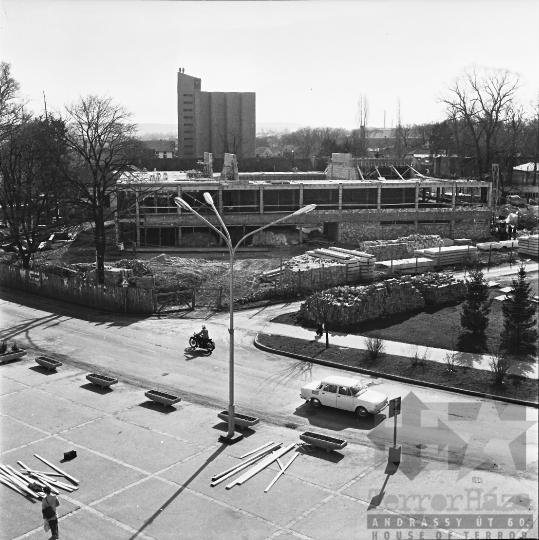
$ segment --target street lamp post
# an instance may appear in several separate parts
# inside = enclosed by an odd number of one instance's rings
[[[303,207],[293,213],[274,221],[247,234],[240,239],[234,247],[229,232],[215,206],[211,196],[208,192],[204,192],[204,198],[215,214],[224,232],[220,230],[192,208],[189,204],[179,197],[174,199],[176,205],[183,209],[192,213],[207,224],[211,228],[224,240],[228,248],[230,256],[230,279],[229,312],[230,316],[229,329],[229,394],[228,417],[228,431],[226,436],[221,436],[219,441],[231,444],[240,440],[244,437],[239,433],[235,433],[234,411],[235,407],[234,402],[234,258],[236,250],[244,240],[260,231],[294,216],[312,211],[317,206],[313,204]]]

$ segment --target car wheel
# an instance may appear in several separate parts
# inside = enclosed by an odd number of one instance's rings
[[[356,410],[356,414],[360,417],[364,417],[368,415],[369,414],[366,408],[364,407],[358,407]]]
[[[192,336],[189,340],[189,344],[193,349],[196,348],[197,342],[195,338],[193,337]]]
[[[317,399],[312,397],[310,401],[313,407],[317,408],[321,406],[321,402]]]

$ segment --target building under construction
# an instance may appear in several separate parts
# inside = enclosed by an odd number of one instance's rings
[[[118,182],[118,188],[116,228],[118,241],[132,241],[142,248],[220,245],[221,241],[218,235],[192,214],[177,207],[173,198],[180,196],[215,226],[219,227],[218,220],[203,199],[203,192],[209,192],[234,240],[306,205],[316,204],[316,210],[290,219],[262,236],[256,235],[247,239],[255,244],[272,244],[274,238],[287,238],[292,243],[301,243],[307,234],[317,229],[327,240],[356,245],[365,240],[392,239],[413,234],[435,234],[449,238],[483,238],[489,235],[492,212],[492,191],[490,182],[464,179],[445,180],[426,176],[415,170],[410,161],[382,159],[359,160],[345,154],[334,154],[325,172],[253,173],[238,173],[234,155],[227,155],[222,173],[214,174],[211,170],[211,157],[206,156],[205,176],[198,176],[188,172],[137,172],[123,174]]]

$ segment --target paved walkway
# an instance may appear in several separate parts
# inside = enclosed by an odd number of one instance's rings
[[[456,364],[484,370],[490,370],[489,362],[492,357],[487,354],[483,355],[415,345],[387,340],[383,340],[385,353],[393,355],[412,357],[417,353],[421,358],[442,363],[446,362],[447,355],[456,354]],[[274,334],[313,341],[315,337],[315,330],[296,326],[270,322],[264,328],[264,333]],[[353,349],[363,350],[367,349],[364,336],[330,331],[330,344]],[[539,371],[537,362],[515,361],[512,365],[511,373],[534,378],[539,378]],[[322,337],[320,342],[324,343],[325,337]]]

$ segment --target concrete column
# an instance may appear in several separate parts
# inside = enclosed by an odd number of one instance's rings
[[[182,227],[177,227],[178,231],[177,238],[177,245],[178,247],[181,246],[182,240]]]
[[[456,205],[456,193],[457,187],[456,183],[454,183],[452,189],[452,208],[455,209]]]
[[[492,184],[489,184],[487,194],[487,203],[489,208],[492,208],[493,206],[493,193]]]
[[[178,187],[178,189],[177,196],[181,198],[182,198],[182,192],[181,187]],[[177,212],[180,217],[181,215],[181,207],[179,206],[177,206]]]
[[[259,189],[259,196],[260,210],[260,214],[263,214],[264,200],[264,188],[261,186]]]
[[[218,210],[220,215],[222,216],[223,214],[223,195],[222,190],[223,192],[222,185],[219,185],[218,196]]]
[[[415,210],[417,211],[419,208],[419,198],[420,192],[419,183],[416,183],[415,188]]]
[[[339,184],[339,193],[338,198],[339,196],[338,209],[340,211],[342,211],[342,200],[343,188],[342,184]]]
[[[299,202],[300,209],[303,205],[303,198],[304,191],[303,193],[304,187],[304,185],[302,184],[300,184]]]
[[[377,191],[377,210],[381,210],[381,192],[382,188],[381,185],[379,185]]]

